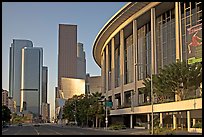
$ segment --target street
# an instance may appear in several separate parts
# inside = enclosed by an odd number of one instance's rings
[[[9,126],[9,128],[2,128],[2,135],[125,135],[130,134],[128,135],[138,134],[136,135],[146,134],[146,130],[131,129],[121,130],[109,130],[101,129],[85,128],[75,127],[63,126],[55,124],[42,124],[38,127],[36,127],[30,124],[31,125],[15,126]]]

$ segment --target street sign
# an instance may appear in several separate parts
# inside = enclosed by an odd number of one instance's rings
[[[112,107],[113,103],[114,102],[106,102],[106,106],[108,107]]]

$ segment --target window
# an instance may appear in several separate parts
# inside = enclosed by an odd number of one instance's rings
[[[115,87],[119,87],[120,83],[120,43],[119,34],[117,34],[115,40],[114,44],[115,42],[115,56],[114,54],[115,58],[114,56],[115,62],[115,68],[114,66],[115,70]]]
[[[125,58],[124,63],[125,69],[124,67],[125,71],[125,84],[133,82],[133,37],[131,34],[129,37],[125,39],[125,42],[124,49],[125,47],[124,51],[125,49],[124,54],[125,54],[124,57]]]
[[[164,65],[167,65],[175,61],[176,59],[176,53],[175,36],[175,10],[174,8],[170,10],[169,10],[157,17],[156,22],[156,42],[157,48],[156,52],[157,60],[157,68],[156,72],[159,72],[159,68],[163,68]],[[162,23],[161,21],[162,19]]]
[[[150,73],[151,65],[151,42],[150,44],[151,37],[151,33],[150,28],[151,30],[150,23],[147,23],[147,24],[143,26],[139,29],[138,30],[138,39],[137,56],[138,54],[137,59],[137,68],[139,69],[137,69],[138,80],[141,80],[147,77],[147,75],[150,75],[151,71]]]

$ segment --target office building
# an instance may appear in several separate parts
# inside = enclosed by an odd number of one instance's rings
[[[20,110],[20,97],[21,75],[21,64],[22,64],[21,60],[22,56],[22,48],[27,47],[33,47],[33,45],[31,41],[30,40],[26,40],[14,39],[12,45],[11,43],[10,52],[9,69],[9,97],[13,97],[14,101],[16,101],[16,106],[18,113]]]
[[[74,95],[83,94],[85,94],[85,88],[86,68],[86,63],[85,54],[82,43],[77,43],[77,25],[61,24],[59,24],[59,37],[58,58],[58,86],[55,90],[56,95],[55,93],[56,101],[55,106],[56,118],[62,110],[60,106],[59,105],[59,100],[62,99],[66,99],[70,98]],[[81,83],[77,85],[76,82],[77,82]],[[67,85],[71,85],[68,88]]]
[[[75,25],[73,25],[59,24],[59,39],[58,56],[58,87],[60,91],[61,89],[61,77],[65,77],[76,78],[77,74],[77,37],[77,26]]]
[[[102,90],[101,82],[101,76],[91,76],[88,74],[86,75],[85,86],[85,93],[88,94],[96,93],[97,92],[102,93],[102,92],[101,88]]]
[[[8,91],[7,90],[3,90],[2,88],[2,107],[4,105],[8,107],[8,100],[9,102],[8,95]]]
[[[50,122],[50,104],[48,103],[44,103],[43,101],[42,106],[42,121],[45,123]]]
[[[44,66],[43,65],[42,72],[42,101],[43,103],[47,103],[47,94],[48,96],[47,90],[48,76],[48,67]]]
[[[83,44],[81,43],[77,43],[77,74],[76,78],[83,79],[87,78],[86,77],[86,63],[85,52],[83,48]]]
[[[96,62],[101,69],[102,79],[102,93],[113,102],[113,106],[110,111],[109,119],[112,123],[115,121],[120,122],[131,128],[133,128],[139,122],[147,124],[147,128],[150,128],[151,113],[154,111],[155,116],[159,118],[160,125],[174,129],[179,128],[186,128],[189,132],[195,124],[202,121],[202,96],[198,95],[192,99],[188,99],[179,101],[175,99],[174,101],[166,103],[156,104],[152,106],[148,104],[147,96],[140,92],[144,85],[142,84],[144,79],[148,77],[148,75],[159,73],[159,68],[163,68],[164,66],[180,60],[181,61],[185,61],[190,64],[197,62],[202,62],[202,2],[129,2],[116,13],[104,26],[99,32],[94,42],[93,49],[93,56]]]
[[[22,53],[21,80],[21,107],[20,111],[30,111],[38,116],[41,114],[42,94],[42,78],[43,58],[43,49],[39,47],[26,47],[22,49]]]

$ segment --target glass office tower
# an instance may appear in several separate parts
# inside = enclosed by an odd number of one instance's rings
[[[17,111],[18,113],[20,110],[20,88],[21,68],[21,64],[22,48],[27,47],[33,47],[33,45],[32,41],[28,40],[27,40],[14,39],[12,44],[11,42],[10,53],[9,71],[9,97],[13,97],[13,101],[14,100],[16,101],[16,105]]]

